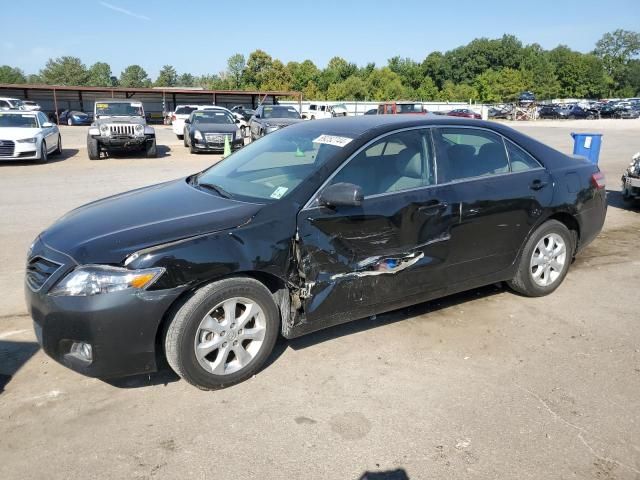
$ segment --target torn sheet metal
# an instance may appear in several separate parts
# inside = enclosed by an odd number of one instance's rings
[[[403,257],[371,257],[363,260],[357,263],[356,268],[353,272],[342,273],[331,276],[331,280],[343,278],[356,277],[373,276],[387,274],[395,274],[413,265],[425,256],[423,252],[415,252]]]

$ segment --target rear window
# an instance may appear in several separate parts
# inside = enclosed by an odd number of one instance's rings
[[[423,105],[421,104],[397,104],[397,113],[419,113],[423,112]]]
[[[194,107],[178,107],[180,108],[176,109],[175,114],[183,114],[187,115],[196,110],[196,108]]]

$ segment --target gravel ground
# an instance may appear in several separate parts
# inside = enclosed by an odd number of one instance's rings
[[[515,127],[566,152],[571,150],[570,131],[597,131],[605,134],[600,164],[608,179],[610,206],[603,234],[577,259],[563,285],[551,296],[532,300],[512,294],[502,286],[491,286],[369,319],[359,321],[279,344],[266,369],[245,383],[217,392],[199,392],[168,372],[110,382],[85,378],[54,363],[38,349],[24,305],[22,290],[23,264],[28,243],[45,227],[71,208],[101,197],[194,172],[219,159],[216,155],[190,155],[167,127],[158,127],[160,159],[118,158],[89,162],[84,145],[85,127],[62,127],[65,155],[48,165],[0,164],[0,287],[3,293],[0,310],[0,479],[132,478],[257,478],[358,479],[365,472],[404,472],[409,478],[640,479],[640,324],[636,305],[640,275],[640,211],[623,205],[618,192],[620,175],[634,152],[640,150],[639,121],[537,121]]]

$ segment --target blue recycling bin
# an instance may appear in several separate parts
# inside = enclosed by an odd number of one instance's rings
[[[600,150],[602,139],[602,134],[594,133],[570,133],[574,140],[574,145],[573,154],[582,156],[586,158],[594,164],[598,164]]]

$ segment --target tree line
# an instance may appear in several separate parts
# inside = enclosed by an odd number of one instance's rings
[[[531,90],[541,99],[560,98],[575,98],[633,97],[640,94],[640,33],[617,29],[602,36],[591,53],[581,53],[563,45],[547,51],[537,44],[525,45],[513,35],[504,35],[498,39],[478,38],[463,46],[444,52],[432,52],[420,62],[400,56],[391,57],[385,66],[376,66],[374,62],[359,66],[338,56],[332,58],[322,70],[310,60],[284,63],[261,50],[255,50],[246,57],[239,53],[229,57],[226,70],[217,74],[197,75],[180,73],[171,65],[164,65],[153,81],[141,65],[129,65],[116,77],[108,63],[98,62],[88,67],[78,57],[68,56],[49,59],[39,73],[27,75],[20,69],[6,65],[0,66],[0,83],[29,83],[110,87],[199,87],[218,90],[257,90],[302,91],[305,98],[319,100],[369,100],[412,99],[416,100],[502,102],[515,100],[521,91]]]

